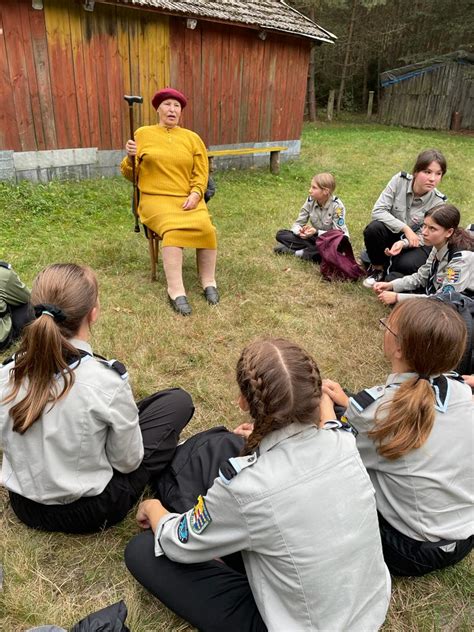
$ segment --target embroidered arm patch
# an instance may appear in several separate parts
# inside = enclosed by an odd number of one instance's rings
[[[204,530],[212,521],[211,516],[206,506],[204,498],[200,495],[190,517],[190,522],[191,530],[196,534],[201,534]]]

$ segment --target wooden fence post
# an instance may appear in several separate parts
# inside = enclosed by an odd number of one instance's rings
[[[334,108],[335,94],[335,90],[333,89],[334,90],[330,90],[328,100],[327,113],[327,117],[328,121],[332,121]]]
[[[374,91],[369,91],[368,105],[367,112],[367,118],[370,119],[372,115],[373,105],[374,95]]]

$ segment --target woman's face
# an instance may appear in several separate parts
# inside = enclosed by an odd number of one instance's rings
[[[158,106],[157,111],[160,125],[168,128],[172,128],[178,125],[180,119],[182,108],[180,102],[175,99],[170,98],[165,100]]]
[[[449,238],[453,234],[454,230],[453,228],[446,229],[435,222],[429,215],[424,218],[424,223],[422,229],[422,233],[425,244],[437,248],[438,250],[446,244]]]
[[[413,187],[413,191],[420,196],[424,195],[435,188],[439,183],[443,177],[443,173],[440,165],[437,161],[433,161],[423,170],[414,174]]]

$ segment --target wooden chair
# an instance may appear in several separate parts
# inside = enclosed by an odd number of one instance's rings
[[[143,225],[144,232],[146,237],[148,241],[148,246],[150,258],[151,268],[151,273],[150,277],[151,281],[157,281],[157,276],[156,272],[157,270],[157,265],[159,254],[159,243],[161,239],[158,234],[157,234],[149,228]]]

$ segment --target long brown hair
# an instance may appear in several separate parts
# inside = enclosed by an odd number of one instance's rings
[[[248,438],[242,454],[249,454],[255,450],[266,435],[275,430],[295,422],[306,424],[317,424],[319,420],[319,409],[321,394],[321,377],[314,359],[299,346],[285,339],[268,338],[254,341],[243,350],[237,364],[237,381],[241,392],[249,406],[249,411],[254,423],[253,432]]]
[[[396,335],[402,358],[412,372],[418,375],[403,382],[396,391],[392,400],[380,406],[376,412],[374,429],[369,432],[369,436],[378,444],[378,451],[381,456],[391,460],[397,459],[424,444],[430,435],[435,419],[435,396],[429,377],[448,372],[456,367],[464,352],[467,335],[466,324],[451,305],[432,299],[411,299],[397,304],[388,320],[388,326]]]
[[[34,423],[38,420],[47,404],[53,406],[57,401],[68,393],[74,382],[74,373],[68,364],[72,359],[80,357],[77,350],[68,340],[77,333],[84,319],[97,303],[98,290],[96,277],[92,269],[74,264],[55,264],[47,267],[36,277],[32,287],[31,300],[33,305],[42,305],[46,309],[36,309],[37,318],[25,328],[19,349],[15,357],[15,365],[11,370],[10,381],[13,389],[1,404],[6,404],[15,400],[22,386],[26,388],[26,395],[9,410],[13,422],[13,430],[22,434]],[[55,379],[59,373],[63,377],[63,381]]]
[[[446,229],[454,229],[452,234],[448,239],[448,247],[452,252],[461,250],[474,251],[474,238],[469,231],[459,227],[461,216],[459,211],[453,204],[444,204],[435,207],[425,212],[425,217],[429,216],[437,224]]]
[[[414,176],[418,173],[424,170],[433,162],[437,162],[440,166],[443,177],[447,170],[447,162],[445,157],[439,150],[435,149],[429,149],[422,152],[418,155],[412,172]]]

